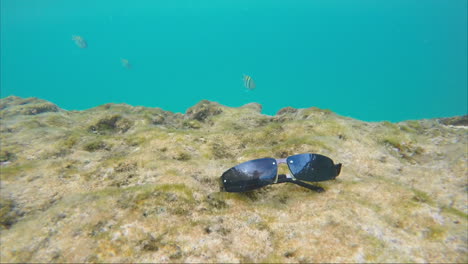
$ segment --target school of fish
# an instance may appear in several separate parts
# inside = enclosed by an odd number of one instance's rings
[[[248,90],[250,91],[255,89],[256,85],[254,81],[251,76],[247,75],[244,74],[243,77],[244,87]],[[73,34],[72,39],[79,48],[84,49],[88,47],[88,45],[85,39],[81,36],[74,35]],[[132,67],[130,63],[127,59],[121,58],[120,57],[121,64],[124,68],[131,69]]]

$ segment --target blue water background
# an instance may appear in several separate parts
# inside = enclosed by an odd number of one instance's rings
[[[314,107],[329,109],[339,114],[367,121],[387,120],[392,121],[461,115],[468,113],[467,41],[468,5],[466,0],[225,0],[137,0],[133,1],[113,0],[1,0],[1,96],[39,97],[51,101],[68,110],[81,110],[112,102],[163,108],[175,112],[183,112],[204,98],[234,107],[251,102],[263,104],[263,113],[273,115],[280,109],[287,106],[301,108]],[[248,93],[242,83],[243,73],[252,76],[258,87]],[[88,42],[88,48],[80,49],[72,39],[72,34],[81,36]],[[122,67],[120,58],[128,59],[133,68]]]

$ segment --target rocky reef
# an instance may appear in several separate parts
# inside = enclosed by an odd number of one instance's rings
[[[0,99],[0,180],[0,214],[1,262],[304,262],[468,262],[468,188],[467,117],[398,122],[365,122],[337,115],[329,110],[284,108],[274,116],[261,115],[261,105],[253,103],[234,109],[210,101],[202,101],[181,115],[157,108],[135,107],[123,104],[108,104],[84,111],[66,111],[49,102],[35,98],[10,97]],[[248,193],[227,193],[219,191],[218,178],[227,169],[241,162],[262,157],[284,158],[289,155],[309,152],[323,154],[344,165],[337,180],[315,184],[326,190],[319,193],[288,183],[273,185]],[[279,173],[288,172],[281,164]]]

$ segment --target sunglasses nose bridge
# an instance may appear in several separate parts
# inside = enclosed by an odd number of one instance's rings
[[[291,172],[288,165],[287,164],[287,158],[282,158],[284,159],[276,159],[276,164],[278,167],[278,172],[279,174],[280,166],[278,165],[283,164],[287,165],[286,166],[287,171],[286,174],[288,178],[293,178],[295,180],[294,176],[292,176]]]
[[[282,158],[284,159],[275,159],[275,161],[277,168],[278,169],[276,178],[274,183],[277,183],[278,181],[278,177],[280,170],[280,166],[278,165],[283,164],[287,164],[286,158]]]
[[[289,171],[289,167],[287,163],[287,158],[283,158],[285,159],[276,159],[276,163],[279,169],[279,165],[282,164],[286,164]]]
[[[276,159],[278,165],[281,164],[286,164],[286,167],[288,172],[286,173],[286,177],[295,181],[297,180],[287,161],[288,158],[283,158],[285,159]],[[294,160],[290,160],[290,163],[294,162],[292,161]]]
[[[286,164],[286,158],[282,158],[284,159],[276,159],[276,161],[277,165],[282,164]]]

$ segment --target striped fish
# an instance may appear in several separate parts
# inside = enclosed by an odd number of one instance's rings
[[[244,82],[244,86],[249,90],[252,90],[256,88],[255,82],[254,81],[250,76],[246,75],[245,74],[243,78]]]

